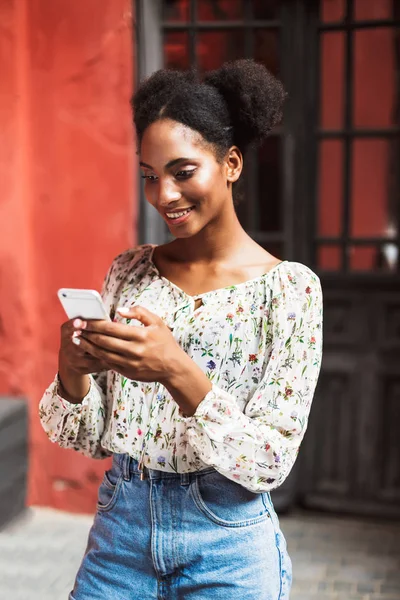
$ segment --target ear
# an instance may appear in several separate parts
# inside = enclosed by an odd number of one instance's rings
[[[243,167],[243,157],[241,152],[237,146],[232,146],[227,153],[225,158],[225,162],[227,181],[231,183],[236,182],[239,178],[241,174]]]

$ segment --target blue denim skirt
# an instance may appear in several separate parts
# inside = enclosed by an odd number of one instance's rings
[[[177,474],[145,469],[146,479],[141,480],[137,461],[125,454],[114,454],[112,469],[106,472],[99,490],[97,510],[89,536],[87,548],[69,600],[179,600],[288,600],[291,583],[291,563],[269,493],[255,494],[223,476],[211,467],[195,473]]]

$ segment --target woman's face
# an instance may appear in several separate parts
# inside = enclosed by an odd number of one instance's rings
[[[195,235],[210,223],[218,220],[224,210],[233,209],[230,181],[234,181],[240,176],[241,166],[237,175],[232,178],[229,159],[221,163],[217,161],[214,151],[197,132],[179,123],[169,119],[163,119],[152,124],[145,130],[142,140],[140,155],[140,164],[145,182],[145,193],[147,201],[157,209],[167,224],[172,235],[177,238],[186,238]]]

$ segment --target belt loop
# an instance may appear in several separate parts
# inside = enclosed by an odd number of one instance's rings
[[[123,455],[122,465],[122,469],[124,480],[129,481],[131,477],[130,472],[130,467],[131,459],[130,455],[126,453],[126,454]]]
[[[189,485],[190,483],[190,473],[181,473],[180,478],[181,478],[181,482],[180,482],[182,486]]]

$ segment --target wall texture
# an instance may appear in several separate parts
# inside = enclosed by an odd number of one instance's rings
[[[134,70],[134,42],[132,34],[132,1],[125,0],[0,0],[0,365],[0,394],[27,397],[30,411],[30,461],[29,502],[80,511],[93,510],[98,481],[105,465],[59,448],[48,441],[39,423],[37,411],[39,399],[56,372],[60,324],[66,319],[55,295],[59,287],[99,287],[112,258],[135,242],[137,213],[135,170],[135,149],[129,103],[132,91]]]

